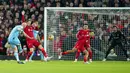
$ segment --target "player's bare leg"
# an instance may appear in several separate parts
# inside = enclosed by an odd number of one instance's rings
[[[73,50],[68,50],[64,52],[61,53],[59,57],[60,60],[63,54],[64,55],[75,52],[78,50],[75,48],[71,49]]]
[[[75,52],[78,50],[75,48],[71,49],[73,50],[68,50],[64,52],[62,52],[62,55],[64,55]]]
[[[16,59],[19,64],[25,64],[19,60],[18,50],[16,46],[15,45],[14,51],[14,55]]]
[[[27,62],[32,54],[34,50],[34,48],[30,48],[30,50],[27,55],[26,58],[25,62]]]
[[[89,54],[87,50],[86,50],[82,53],[86,54],[84,56],[84,62],[85,64],[89,64],[88,59]]]
[[[51,59],[53,57],[48,57],[48,56],[43,47],[41,46],[43,45],[39,45],[38,47],[39,49],[43,54],[45,58],[43,59],[46,61]]]
[[[92,50],[89,48],[87,48],[87,50],[89,54],[89,61],[92,62]]]

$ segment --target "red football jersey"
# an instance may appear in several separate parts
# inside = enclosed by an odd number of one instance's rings
[[[89,29],[87,30],[82,29],[81,31],[80,29],[76,35],[77,39],[80,40],[85,40],[90,39],[90,30]]]
[[[24,32],[29,36],[32,37],[34,37],[33,30],[34,30],[32,26],[27,26],[24,28]],[[26,37],[26,40],[32,40],[30,38]]]

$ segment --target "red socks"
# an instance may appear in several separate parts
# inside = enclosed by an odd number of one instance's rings
[[[79,49],[76,53],[75,60],[76,58],[77,60],[80,55],[80,51]]]
[[[26,59],[29,60],[29,59],[32,54],[33,53],[29,51],[27,56]]]
[[[62,55],[64,55],[68,54],[68,52],[62,52]]]
[[[42,49],[40,49],[45,57],[47,57],[47,53],[45,51],[43,47]]]
[[[84,62],[87,62],[87,58],[88,57],[84,56]]]
[[[88,51],[89,55],[89,58],[92,59],[92,51]]]

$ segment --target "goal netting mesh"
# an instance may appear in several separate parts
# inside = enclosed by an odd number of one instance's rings
[[[130,9],[114,8],[45,8],[44,19],[44,35],[45,39],[44,46],[49,55],[53,56],[56,61],[58,58],[59,52],[62,52],[67,50],[72,49],[77,39],[76,38],[76,34],[83,24],[88,24],[89,28],[94,31],[95,35],[95,39],[91,39],[91,45],[93,53],[93,59],[96,60],[100,60],[104,58],[106,51],[108,48],[107,44],[110,33],[112,31],[111,28],[114,24],[115,25],[125,34],[129,41],[130,22]],[[125,57],[121,49],[118,46],[112,49],[108,57],[108,59],[116,59],[123,60]],[[62,57],[63,60],[74,60],[75,57],[75,53],[71,53]],[[129,54],[129,47],[128,45],[124,45],[125,49],[127,49],[127,53]],[[54,35],[54,39],[48,39],[49,35],[50,36],[53,38]],[[81,52],[81,56],[78,58],[80,59],[84,58],[83,57]]]

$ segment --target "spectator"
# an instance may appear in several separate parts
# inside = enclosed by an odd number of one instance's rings
[[[120,20],[116,22],[118,23],[116,24],[119,29],[121,30],[125,27],[122,25],[122,22]]]
[[[74,5],[72,1],[70,4],[70,7],[74,7]]]
[[[65,7],[69,7],[69,2],[67,0],[65,3]]]
[[[81,3],[80,2],[79,7],[83,7],[83,4]]]
[[[79,7],[79,0],[74,0],[74,7]]]
[[[61,6],[60,2],[56,2],[56,7],[61,7]]]
[[[4,37],[4,32],[3,34],[1,30],[0,37],[0,54],[4,54],[5,51],[3,47],[3,43]]]
[[[130,7],[130,0],[125,0],[125,7]]]
[[[60,41],[60,37],[59,36],[55,38],[57,39],[55,40],[53,46],[54,52],[56,52],[59,56],[62,51],[62,42]]]
[[[49,2],[47,2],[47,7],[51,7],[51,3]]]

